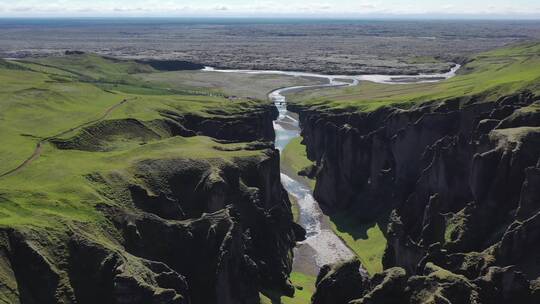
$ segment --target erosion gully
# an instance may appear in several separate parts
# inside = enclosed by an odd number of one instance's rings
[[[295,271],[313,275],[317,275],[320,268],[325,264],[334,263],[354,257],[355,255],[339,237],[332,231],[328,217],[323,213],[318,203],[313,196],[312,190],[300,177],[295,174],[286,173],[282,168],[281,176],[282,184],[288,192],[297,202],[299,211],[298,223],[307,231],[306,240],[300,243],[295,250],[295,254],[293,267]],[[361,75],[357,76],[341,75],[326,75],[310,73],[281,71],[226,70],[220,70],[208,67],[203,71],[229,73],[266,74],[273,74],[300,77],[321,78],[326,80],[326,84],[306,86],[297,86],[282,88],[269,93],[269,98],[276,106],[279,111],[279,116],[274,122],[274,128],[276,136],[275,146],[281,153],[290,141],[301,136],[301,128],[297,116],[287,110],[287,100],[285,94],[295,91],[327,87],[354,86],[359,85],[361,81],[368,81],[391,84],[406,83],[435,82],[453,77],[461,65],[455,65],[449,72],[441,74],[419,75]]]

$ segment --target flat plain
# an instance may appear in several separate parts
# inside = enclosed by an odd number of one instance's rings
[[[143,58],[183,60],[222,68],[308,71],[335,74],[403,74],[430,73],[448,70],[452,63],[472,54],[521,41],[540,38],[540,21],[429,21],[395,20],[391,21],[371,20],[300,20],[288,19],[278,20],[228,19],[83,19],[41,20],[0,20],[0,57],[20,57],[62,53],[66,50],[79,50],[123,58]]]

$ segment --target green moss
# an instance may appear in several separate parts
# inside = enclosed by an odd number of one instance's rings
[[[467,283],[465,284],[470,284],[468,280],[465,276],[458,274],[456,274],[443,268],[436,265],[431,262],[428,262],[425,267],[425,271],[428,275],[429,279],[430,278],[436,279],[439,282],[454,282],[459,281]]]
[[[529,43],[501,49],[480,54],[476,56],[460,70],[457,76],[447,80],[435,83],[405,84],[380,84],[369,82],[362,82],[359,86],[353,87],[309,91],[292,95],[289,99],[294,102],[314,106],[363,111],[372,111],[385,106],[392,106],[405,108],[428,101],[446,100],[458,98],[465,101],[476,96],[482,96],[482,101],[492,101],[509,94],[524,90],[530,90],[536,93],[540,93],[540,43]]]
[[[291,202],[291,209],[293,216],[293,220],[298,223],[300,215],[300,211],[298,203],[298,200],[293,196],[289,194],[289,198]]]
[[[265,296],[265,295],[261,293],[259,294],[260,298],[260,304],[272,304],[272,300]]]
[[[269,303],[278,304],[311,304],[311,298],[315,291],[315,287],[316,277],[298,272],[292,272],[290,275],[291,282],[295,288],[295,293],[292,298],[278,295],[270,294],[260,294],[261,298],[261,304],[271,304]]]
[[[340,212],[330,216],[332,230],[346,243],[349,248],[354,251],[368,272],[372,275],[383,270],[382,263],[382,258],[387,242],[386,237],[383,232],[385,228],[384,222],[379,223],[375,222],[362,224],[349,213],[345,212]]]
[[[444,233],[446,243],[450,243],[455,241],[459,238],[462,233],[466,223],[466,216],[463,210],[455,214],[450,214],[446,216],[445,235]]]
[[[315,285],[316,277],[304,274],[297,272],[292,272],[290,278],[292,283],[296,288],[295,294],[293,298],[283,297],[281,299],[281,303],[286,304],[307,304],[311,303],[311,298],[315,290]]]

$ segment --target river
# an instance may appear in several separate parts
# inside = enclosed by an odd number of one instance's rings
[[[298,244],[295,250],[294,265],[294,270],[309,274],[316,275],[322,265],[338,262],[356,256],[349,248],[331,229],[328,217],[324,215],[319,205],[313,196],[312,191],[308,185],[302,182],[301,177],[289,175],[282,170],[281,175],[282,184],[289,194],[296,199],[299,209],[299,224],[307,231],[306,240]],[[301,130],[297,116],[287,110],[287,101],[284,94],[291,91],[303,89],[346,86],[356,86],[362,81],[368,81],[391,84],[402,83],[434,82],[453,77],[461,66],[457,65],[447,73],[427,75],[361,75],[357,76],[343,75],[325,75],[301,72],[272,71],[234,70],[219,70],[205,67],[204,71],[210,72],[233,73],[266,74],[274,74],[301,77],[310,77],[323,78],[327,80],[327,84],[307,86],[297,86],[279,89],[269,93],[269,98],[276,106],[279,111],[279,116],[274,122],[274,128],[276,135],[275,146],[281,153],[290,141],[300,136]]]

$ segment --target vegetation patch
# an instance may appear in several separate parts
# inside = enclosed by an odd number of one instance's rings
[[[315,287],[316,277],[307,275],[297,272],[292,272],[290,278],[293,285],[296,288],[294,298],[282,297],[280,301],[284,304],[307,304],[311,303],[311,297],[315,291]]]
[[[283,151],[281,157],[281,163],[285,170],[291,173],[297,175],[299,171],[304,169],[313,165],[312,161],[308,159],[305,145],[302,144],[302,138],[298,137],[291,140],[287,145]],[[315,180],[299,176],[299,178],[303,180],[314,190],[315,184]]]
[[[503,96],[526,90],[536,93],[540,93],[540,43],[527,43],[482,53],[474,57],[458,71],[458,75],[450,79],[435,83],[401,84],[382,84],[364,81],[358,86],[352,87],[305,91],[291,94],[289,100],[303,105],[337,109],[369,112],[387,106],[406,108],[421,104],[428,101],[444,101],[458,98],[464,104],[476,97],[481,96],[483,101],[494,101]]]
[[[383,271],[382,258],[387,242],[384,232],[386,227],[382,220],[379,224],[378,222],[360,224],[353,214],[343,211],[331,215],[330,218],[332,229],[347,245],[359,258],[362,264],[371,275]]]
[[[262,151],[245,144],[224,144],[207,137],[197,136],[188,138],[173,136],[167,124],[170,119],[162,114],[193,115],[205,118],[226,117],[259,111],[263,102],[252,98],[240,98],[233,100],[213,93],[206,88],[197,87],[197,91],[205,94],[182,94],[163,83],[141,81],[138,75],[158,72],[149,66],[131,61],[121,61],[90,54],[75,54],[67,56],[35,59],[29,61],[1,61],[0,66],[0,124],[3,143],[0,147],[0,175],[26,164],[15,174],[0,177],[0,227],[41,227],[65,229],[67,222],[90,223],[100,226],[104,219],[95,207],[102,204],[115,204],[114,199],[107,195],[102,182],[96,182],[95,176],[112,176],[127,183],[132,177],[135,164],[148,159],[215,159],[230,160],[261,155]],[[232,81],[224,85],[224,90],[240,84]],[[284,84],[289,80],[280,79]]]
[[[308,275],[298,272],[292,272],[290,276],[291,282],[295,288],[295,292],[294,297],[291,298],[282,296],[279,300],[275,299],[273,301],[271,296],[265,296],[264,294],[260,294],[261,298],[261,304],[311,304],[311,298],[315,291],[316,287],[315,288],[316,277]]]

